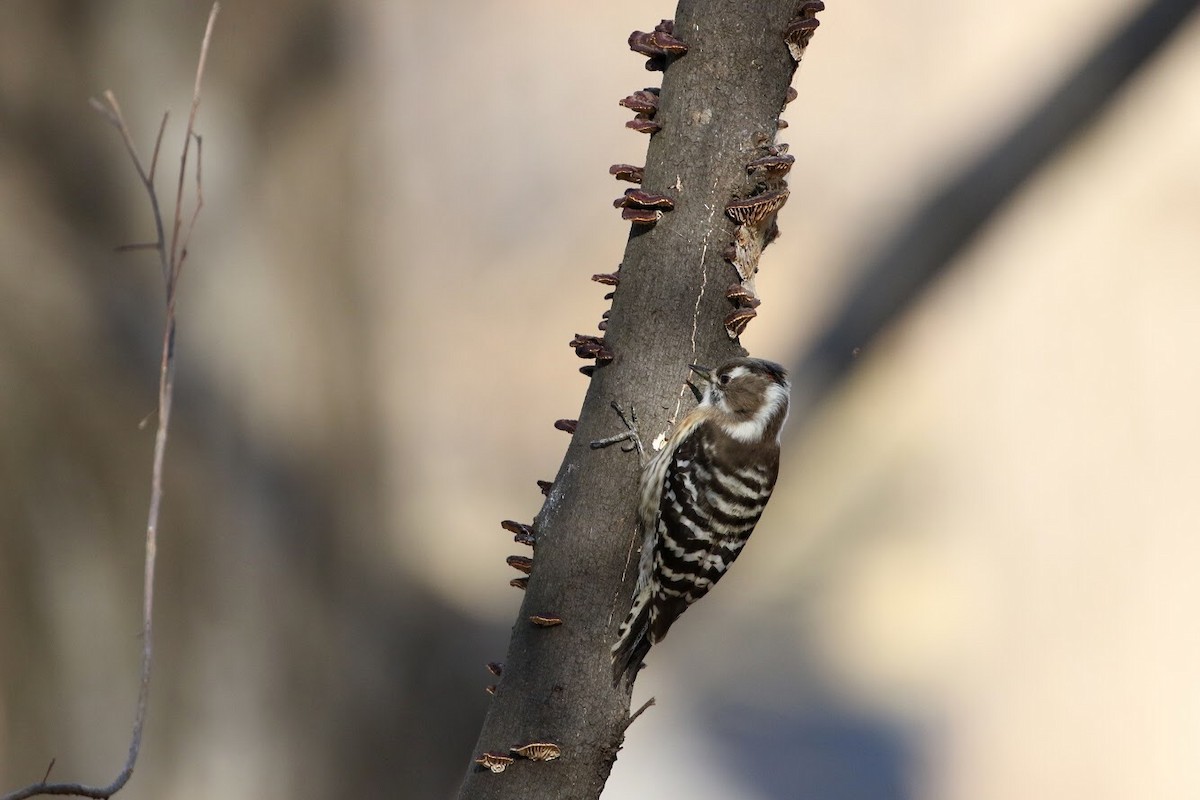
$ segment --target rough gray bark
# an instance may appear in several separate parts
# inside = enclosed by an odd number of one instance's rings
[[[593,451],[588,443],[622,430],[610,403],[634,404],[646,444],[694,403],[684,384],[688,363],[716,364],[741,352],[722,324],[732,307],[724,292],[739,276],[721,254],[733,239],[734,225],[724,212],[729,200],[751,192],[755,183],[745,167],[773,137],[795,66],[782,36],[801,3],[764,0],[681,0],[673,34],[688,45],[688,53],[668,61],[656,118],[663,128],[650,139],[643,189],[672,197],[676,206],[652,227],[634,226],[629,238],[605,339],[615,359],[595,370],[574,436],[545,504],[535,520],[536,542],[534,565],[492,704],[473,753],[502,752],[536,739],[559,745],[562,757],[548,763],[518,759],[499,775],[471,764],[458,798],[597,798],[602,790],[623,738],[629,712],[629,690],[612,686],[609,650],[632,593],[637,555],[630,550],[635,534],[638,458],[615,447]],[[528,620],[533,615],[561,617],[562,625],[538,628]],[[613,42],[614,58],[625,44]],[[656,21],[639,20],[647,30]]]

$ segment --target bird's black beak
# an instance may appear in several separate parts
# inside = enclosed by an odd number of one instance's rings
[[[688,368],[705,381],[711,382],[711,369],[697,365],[691,364]],[[702,401],[704,396],[704,391],[689,378],[686,385],[691,389],[695,399],[698,403]]]

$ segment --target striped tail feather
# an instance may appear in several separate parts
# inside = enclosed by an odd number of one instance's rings
[[[630,682],[640,667],[652,644],[650,637],[651,607],[651,592],[646,590],[635,599],[634,605],[624,623],[620,626],[618,643],[612,647],[613,671],[613,686],[617,686],[623,676]]]

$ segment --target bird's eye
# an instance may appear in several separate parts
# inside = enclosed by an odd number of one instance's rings
[[[728,374],[722,374],[719,378],[719,383],[722,385],[727,385],[730,381],[732,377]]]

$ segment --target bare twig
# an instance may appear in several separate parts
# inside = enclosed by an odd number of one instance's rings
[[[157,536],[163,489],[163,470],[173,397],[175,314],[175,288],[184,257],[189,239],[202,204],[199,155],[200,139],[194,130],[207,54],[220,4],[213,3],[201,47],[181,161],[171,239],[168,247],[154,179],[167,118],[165,114],[160,125],[148,171],[141,161],[114,94],[106,90],[103,103],[93,98],[90,102],[118,131],[148,196],[156,228],[157,240],[151,247],[158,252],[166,290],[166,304],[160,367],[158,419],[153,458],[151,488],[145,542],[141,673],[131,740],[125,764],[113,782],[103,788],[71,783],[48,784],[49,768],[41,781],[3,796],[0,800],[19,800],[40,795],[66,795],[107,799],[122,789],[131,776],[139,754],[147,708],[153,655],[153,607]],[[183,223],[182,207],[188,152],[193,138],[197,144],[196,206],[181,240],[180,233]],[[147,245],[132,245],[123,249],[144,249]]]
[[[167,117],[165,113],[161,123],[154,153],[154,160],[151,164],[149,172],[144,168],[116,98],[111,90],[106,90],[103,95],[104,103],[94,97],[89,99],[90,106],[104,116],[118,131],[146,192],[149,200],[156,229],[156,241],[155,248],[159,254],[160,264],[165,280],[169,269],[166,253],[163,222],[158,197],[154,187],[153,177],[157,164],[157,159],[162,133],[165,129]]]
[[[656,699],[651,697],[631,715],[627,719],[624,723],[622,730],[626,730],[647,710],[656,704]]]
[[[156,138],[155,145],[151,161],[151,167],[149,177],[150,182],[153,183],[159,155],[162,140],[169,117],[169,111],[165,111],[163,115]]]

